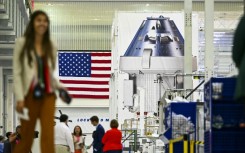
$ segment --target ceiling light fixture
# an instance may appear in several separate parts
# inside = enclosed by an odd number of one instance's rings
[[[147,7],[151,5],[147,3],[146,6]]]

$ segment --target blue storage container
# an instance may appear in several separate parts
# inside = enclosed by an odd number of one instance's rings
[[[204,145],[204,149],[205,153],[211,153],[212,146],[211,145],[212,142],[211,141],[212,135],[211,137],[211,132],[207,131],[204,133],[204,143],[205,141]]]
[[[233,97],[235,92],[236,78],[211,78],[204,86],[205,103],[204,108],[205,115],[204,122],[204,131],[205,129],[204,138],[205,143],[204,147],[205,153],[245,153],[245,129],[239,128],[240,122],[244,122],[245,118],[245,102],[235,102]]]
[[[212,133],[212,141],[211,139],[212,144],[211,145],[212,149],[212,153],[244,153],[245,151],[245,129],[224,129],[220,130],[213,130]],[[209,150],[205,150],[205,152],[210,152]]]
[[[233,100],[234,98],[235,89],[236,83],[236,78],[211,78],[204,86],[204,98],[205,102],[212,100]],[[220,87],[222,88],[219,88]]]
[[[175,128],[173,126],[174,124],[172,123],[179,121],[174,120],[173,116],[171,115],[174,113],[177,115],[182,115],[187,118],[190,118],[190,122],[194,124],[194,128],[192,132],[191,130],[191,133],[183,133],[186,134],[192,134],[193,136],[192,140],[195,140],[196,124],[196,103],[192,102],[188,103],[172,103],[168,105],[165,109],[165,122],[164,120],[165,127],[167,130],[164,135],[165,135],[166,138],[170,140],[175,138],[177,138],[173,136]],[[182,136],[181,134],[180,136]]]
[[[216,103],[212,105],[212,123],[213,125],[215,121],[214,120],[215,116],[220,116],[222,118],[223,122],[223,123],[222,127],[227,128],[233,128],[238,126],[241,121],[245,119],[244,117],[245,111],[244,113],[245,107],[244,109],[245,103],[243,104],[239,103],[235,103],[231,102],[232,103],[218,104]]]

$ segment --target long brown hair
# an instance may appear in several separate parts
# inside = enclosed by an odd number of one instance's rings
[[[82,130],[80,126],[78,125],[74,127],[73,135],[76,135],[75,129],[78,127],[80,130],[79,136],[82,136]]]
[[[45,57],[45,59],[51,59],[52,65],[52,66],[54,69],[55,61],[52,51],[53,47],[53,45],[50,39],[50,21],[48,15],[43,11],[39,10],[34,12],[33,13],[31,16],[30,21],[28,25],[24,35],[25,39],[25,43],[22,49],[22,51],[20,57],[22,61],[23,59],[23,57],[27,55],[28,59],[28,63],[30,67],[33,60],[31,54],[31,52],[33,52],[35,48],[34,44],[35,42],[35,35],[34,22],[37,16],[42,15],[44,15],[46,18],[48,22],[48,27],[43,37],[42,44],[42,49],[44,53]]]

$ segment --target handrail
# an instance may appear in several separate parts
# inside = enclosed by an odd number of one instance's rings
[[[128,140],[129,140],[129,138],[133,135],[134,136],[133,139],[134,140],[133,145],[133,151],[136,152],[137,152],[137,144],[138,140],[137,133],[137,129],[131,129],[130,131],[133,131],[125,138],[127,139],[124,139],[122,143],[123,143]],[[123,131],[127,131],[129,130],[120,130]]]
[[[184,135],[180,137],[169,141],[169,153],[174,153],[174,143],[180,142],[183,141],[184,145],[183,146],[183,150],[184,152],[182,153],[188,153],[188,135]]]
[[[171,143],[181,142],[180,141],[184,140],[184,136],[181,136],[181,137],[171,140],[170,139]]]
[[[174,153],[174,143],[177,143],[183,141],[183,153],[194,153],[195,151],[195,145],[201,145],[205,143],[202,141],[195,141],[193,140],[189,141],[188,139],[188,135],[184,135],[178,138],[174,139],[173,139],[169,141],[169,153]]]
[[[189,93],[185,98],[186,99],[190,97],[204,82],[205,84],[205,80],[203,80],[200,84]]]
[[[131,132],[124,140],[122,143],[123,143],[129,139],[134,133],[135,132]]]

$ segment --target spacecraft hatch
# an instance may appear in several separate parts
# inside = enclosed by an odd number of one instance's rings
[[[152,17],[148,17],[147,19],[143,21],[130,44],[124,55],[120,57],[120,70],[129,73],[141,73],[139,72],[146,73],[174,73],[178,71],[184,71],[184,39],[174,21],[166,17],[160,16],[156,18]],[[193,58],[193,70],[196,70],[196,58]]]
[[[184,41],[183,37],[179,31],[179,30],[172,19],[171,21],[170,18],[166,18],[162,16],[158,17],[160,18],[147,18],[147,20],[143,21],[141,25],[131,43],[126,51],[124,56],[142,56],[144,51],[144,49],[151,49],[152,51],[152,56],[165,56],[169,57],[184,56]]]

